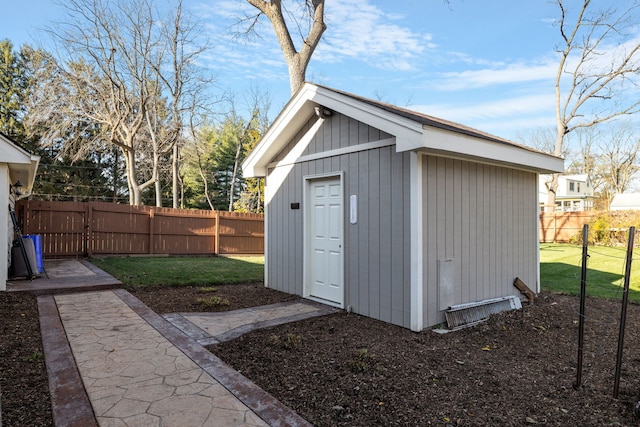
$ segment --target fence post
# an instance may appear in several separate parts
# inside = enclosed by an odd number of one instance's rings
[[[629,230],[629,237],[627,251],[625,272],[624,281],[624,286],[622,304],[619,333],[615,371],[613,397],[618,399],[621,368],[623,351],[627,308],[628,302],[629,286],[631,271],[631,266],[633,258],[633,249],[634,243],[635,227],[631,226]]]
[[[214,251],[215,255],[219,255],[220,249],[220,211],[215,210],[215,232]]]
[[[88,257],[91,257],[93,254],[93,249],[92,245],[93,241],[92,237],[93,227],[92,228],[93,220],[93,203],[89,202],[87,205],[87,212],[85,221],[86,221],[84,229],[85,229],[85,251]]]
[[[155,212],[153,208],[152,207],[149,211],[149,248],[148,252],[151,256],[154,252],[154,224]]]
[[[20,215],[22,218],[22,223],[20,224],[23,234],[32,234],[30,221],[28,221],[29,202],[28,200],[21,206],[21,210]]]
[[[582,378],[583,353],[584,339],[585,304],[586,294],[586,284],[588,251],[588,226],[586,223],[583,227],[582,241],[583,239],[582,254],[581,283],[580,286],[580,302],[579,325],[578,350],[577,372],[576,383],[573,389],[577,389],[581,386]]]

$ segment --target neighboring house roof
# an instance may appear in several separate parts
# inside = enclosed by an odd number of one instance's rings
[[[25,196],[30,194],[32,190],[40,158],[40,156],[31,154],[17,144],[4,134],[0,133],[0,163],[4,163],[8,164],[10,174],[11,184],[20,181],[23,186],[23,195]]]
[[[567,180],[578,181],[583,182],[587,182],[589,178],[588,179],[588,174],[564,174],[560,176]]]
[[[330,88],[306,82],[289,101],[243,164],[243,172],[245,176],[265,176],[268,164],[315,112],[316,107],[324,107],[353,118],[395,136],[397,152],[417,150],[422,152],[515,167],[540,173],[563,172],[563,159],[490,134],[459,124]]]
[[[616,194],[613,199],[610,206],[610,210],[635,210],[640,209],[640,193],[626,193],[622,194]]]

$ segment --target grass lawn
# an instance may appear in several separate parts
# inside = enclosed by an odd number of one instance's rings
[[[264,256],[238,256],[236,257],[117,257],[97,259],[91,259],[92,263],[117,278],[129,287],[178,286],[202,286],[247,283],[263,281],[264,277]]]
[[[95,265],[113,275],[129,287],[178,286],[210,286],[226,284],[248,283],[262,281],[264,277],[264,256],[239,256],[237,257],[116,257],[91,260]],[[540,244],[541,289],[578,295],[580,288],[582,246],[577,245],[562,244]],[[620,300],[622,290],[626,251],[626,247],[616,247],[590,246],[587,277],[587,295]],[[636,259],[632,265],[629,300],[640,303],[640,255],[635,255]]]
[[[572,294],[579,294],[580,288],[582,246],[566,244],[540,244],[540,264],[541,286],[543,290],[547,290]],[[622,293],[625,267],[626,247],[614,247],[590,246],[588,250],[587,295],[615,299],[621,299]],[[640,257],[637,248],[634,253],[630,283],[629,300],[640,303]]]

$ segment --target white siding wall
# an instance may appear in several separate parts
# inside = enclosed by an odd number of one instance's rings
[[[367,150],[283,166],[270,169],[267,179],[268,205],[267,226],[267,282],[269,287],[290,293],[303,295],[303,177],[307,175],[344,171],[345,277],[345,306],[355,312],[409,328],[410,267],[409,262],[409,153],[396,154],[394,145],[378,149]],[[312,154],[389,138],[388,134],[344,116],[336,114],[324,122],[303,154]],[[349,224],[349,197],[356,194],[358,201],[358,220],[356,224]],[[314,117],[276,159],[281,160],[313,125]],[[302,205],[300,210],[292,210],[289,206],[296,201]]]
[[[7,206],[11,205],[13,209],[14,202],[9,194],[9,187],[10,181],[8,165],[5,163],[0,163],[0,199],[3,203],[4,207],[0,207],[0,242],[1,246],[0,257],[0,291],[6,290],[6,284],[10,262],[11,247],[13,238],[13,226],[9,214]]]
[[[425,155],[423,159],[423,229],[424,327],[428,327],[444,321],[444,312],[439,309],[438,260],[453,259],[453,304],[477,301],[495,297],[520,294],[512,284],[517,276],[532,288],[536,290],[537,274],[537,208],[536,204],[537,180],[536,174],[517,170]]]

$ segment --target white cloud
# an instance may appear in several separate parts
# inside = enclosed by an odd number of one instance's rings
[[[476,70],[468,70],[457,72],[448,72],[441,75],[442,79],[437,82],[437,88],[441,90],[460,90],[472,88],[477,88],[514,83],[522,83],[547,80],[553,82],[558,66],[557,60],[550,59],[537,63],[531,64],[523,63],[507,64],[500,67],[493,67]]]
[[[458,122],[466,122],[470,120],[503,118],[519,115],[531,114],[546,111],[554,112],[554,96],[552,92],[548,94],[533,94],[487,102],[479,102],[471,104],[462,105],[458,104],[431,104],[411,105],[408,108],[441,118]]]
[[[514,139],[523,129],[554,126],[555,122],[554,107],[554,96],[552,92],[548,94],[531,94],[486,102],[479,101],[475,103],[453,104],[448,103],[412,105],[407,108],[447,120],[459,123],[510,139]]]
[[[329,3],[326,7],[326,22],[331,31],[327,32],[316,53],[316,60],[324,62],[338,62],[344,59],[357,59],[379,68],[394,70],[414,70],[416,59],[428,49],[436,48],[431,35],[423,33],[418,33],[405,26],[398,25],[403,15],[388,13],[364,0],[345,0],[334,3]]]

